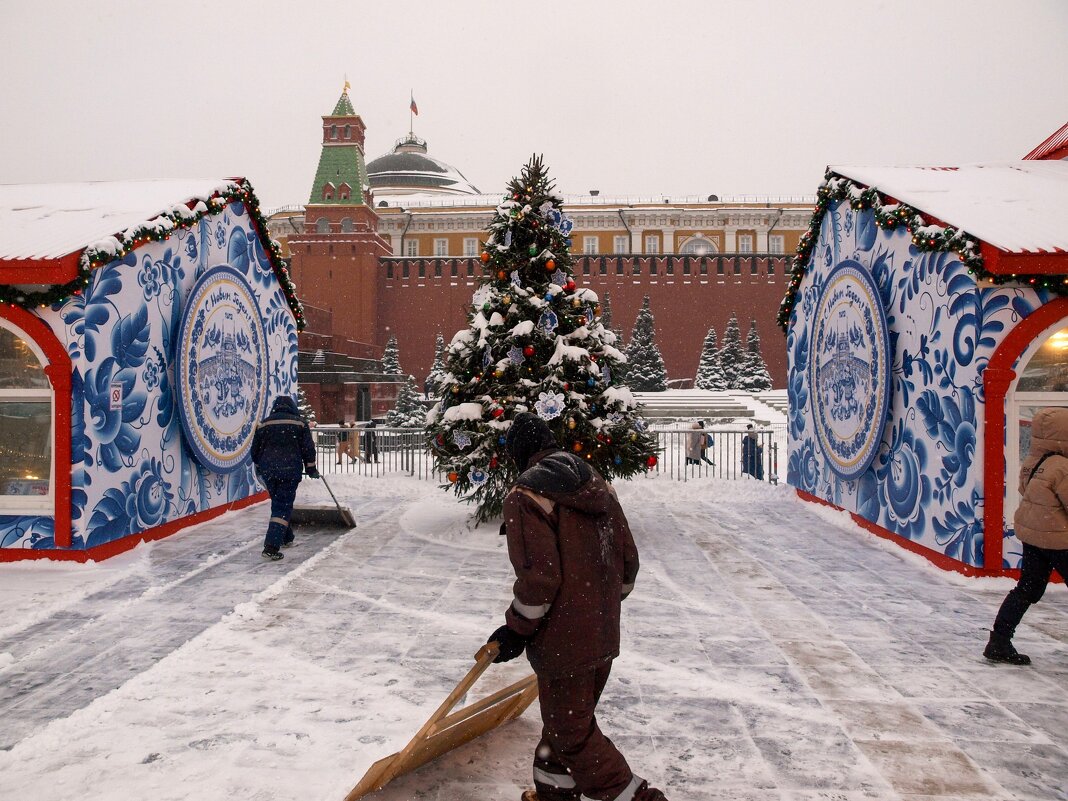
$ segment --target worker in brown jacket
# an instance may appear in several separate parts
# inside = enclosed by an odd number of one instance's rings
[[[1032,419],[1030,451],[1021,467],[1019,479],[1021,500],[1014,517],[1015,534],[1024,545],[1020,579],[1004,600],[996,617],[984,655],[988,660],[1019,665],[1030,665],[1030,657],[1017,652],[1011,641],[1017,627],[1030,605],[1038,602],[1044,594],[1053,570],[1068,581],[1068,408],[1047,407],[1038,411]]]
[[[534,790],[525,791],[522,801],[667,801],[664,795],[632,772],[626,760],[599,728],[594,711],[619,650],[621,601],[632,590],[638,569],[637,551],[625,516],[611,487],[584,460],[559,448],[544,420],[523,412],[515,417],[506,439],[506,449],[521,474],[504,502],[504,524],[510,560],[515,570],[514,599],[506,612],[506,623],[489,638],[501,646],[497,661],[509,661],[525,651],[538,679],[543,732],[534,757]]]

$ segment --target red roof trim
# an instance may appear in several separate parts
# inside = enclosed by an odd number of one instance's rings
[[[56,258],[28,259],[0,259],[0,284],[64,284],[77,278],[79,273],[79,262],[82,250]]]
[[[983,258],[983,266],[990,273],[998,275],[1041,275],[1045,274],[1068,275],[1068,252],[1062,251],[1030,253],[1012,253],[997,248],[984,241],[980,241],[980,251]]]
[[[1025,160],[1059,160],[1068,157],[1068,122],[1030,152],[1022,158]]]

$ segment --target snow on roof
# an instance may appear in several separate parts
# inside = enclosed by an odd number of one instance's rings
[[[1026,155],[1022,158],[1026,160],[1039,160],[1057,156],[1058,152],[1068,147],[1068,122],[1064,125]]]
[[[956,167],[830,166],[833,172],[873,188],[934,217],[1002,250],[1017,253],[1068,251],[1068,161],[1013,161],[964,165]]]
[[[735,196],[716,196],[717,200],[710,201],[707,196],[682,195],[630,196],[615,196],[553,193],[562,199],[565,212],[573,207],[620,206],[664,206],[676,210],[689,206],[706,206],[714,203],[717,207],[730,206],[766,206],[770,204],[803,210],[810,213],[817,197],[808,195],[788,196],[741,195]],[[496,207],[501,201],[504,192],[443,196],[439,193],[419,192],[404,193],[399,191],[375,196],[375,206],[380,206],[383,199],[389,207],[403,207],[408,208],[469,206],[474,207]]]
[[[193,199],[206,199],[233,183],[220,179],[191,179],[167,181],[137,181],[37,184],[0,184],[0,259],[54,259],[78,251],[100,240],[152,219],[177,205]]]

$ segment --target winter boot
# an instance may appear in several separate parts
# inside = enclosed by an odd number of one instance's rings
[[[658,789],[650,787],[647,781],[643,781],[639,786],[634,796],[634,801],[667,801],[665,795]]]
[[[284,556],[278,548],[268,548],[266,546],[262,552],[262,558],[274,561],[282,560]]]
[[[984,651],[984,657],[990,661],[1016,665],[1028,665],[1032,663],[1028,656],[1018,653],[1009,638],[991,631],[989,640]]]

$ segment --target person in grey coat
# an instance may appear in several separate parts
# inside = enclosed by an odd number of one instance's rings
[[[1016,536],[1024,544],[1020,580],[1003,601],[995,620],[984,655],[988,660],[1017,665],[1028,665],[1031,661],[1029,657],[1018,652],[1012,643],[1016,628],[1031,605],[1039,601],[1047,588],[1053,569],[1068,581],[1068,408],[1047,407],[1038,411],[1032,419],[1030,451],[1021,467],[1019,478],[1021,502],[1013,518]]]

